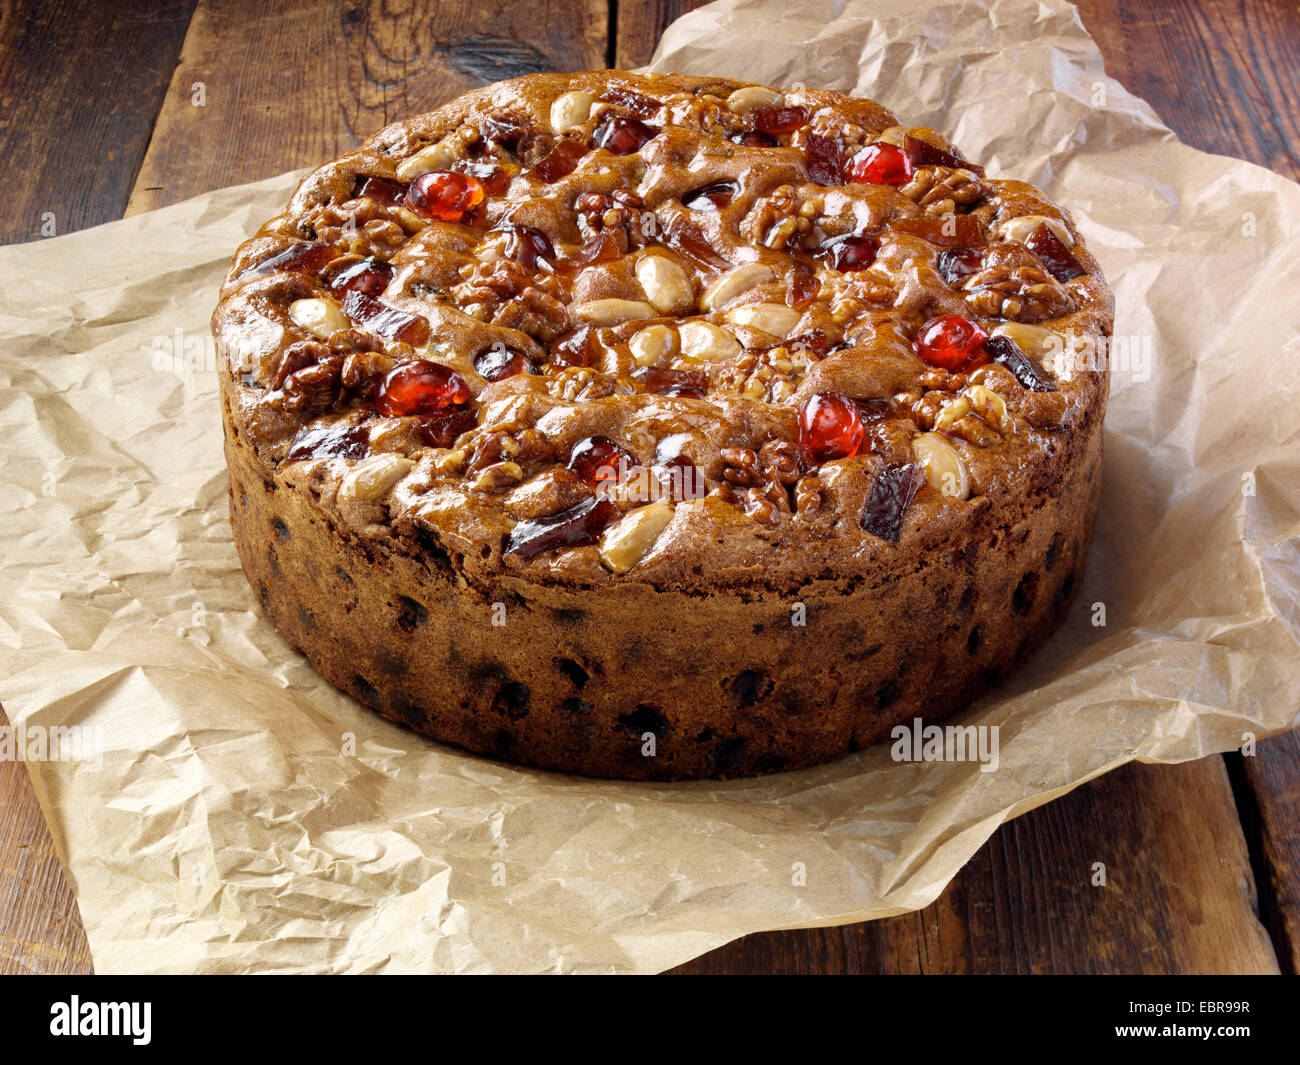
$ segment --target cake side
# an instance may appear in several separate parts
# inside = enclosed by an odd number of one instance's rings
[[[1107,378],[1090,359],[1110,334],[1112,297],[1067,212],[1028,185],[989,177],[934,130],[905,128],[879,104],[815,90],[784,91],[723,80],[604,72],[528,77],[487,87],[386,130],[304,179],[288,208],[238,251],[216,312],[234,527],[243,565],[272,621],[333,684],[425,735],[514,761],[599,775],[662,779],[754,773],[821,762],[882,738],[894,722],[946,714],[989,688],[1046,639],[1078,585],[1096,511]]]

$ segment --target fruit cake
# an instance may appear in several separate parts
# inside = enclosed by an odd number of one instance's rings
[[[992,178],[932,128],[908,128],[880,104],[827,91],[777,89],[718,78],[602,72],[533,75],[476,89],[431,113],[396,122],[303,179],[286,209],[238,249],[214,312],[235,544],[264,612],[328,681],[381,714],[433,739],[520,764],[635,780],[729,777],[811,766],[884,739],[897,723],[942,718],[993,687],[1046,640],[1078,588],[1098,503],[1106,378],[1087,357],[1111,333],[1112,296],[1068,213],[1027,183]]]

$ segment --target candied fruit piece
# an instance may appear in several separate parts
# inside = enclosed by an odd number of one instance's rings
[[[970,215],[945,215],[937,217],[903,218],[891,223],[895,231],[917,236],[942,247],[967,247],[984,245],[985,238],[978,220]]]
[[[864,429],[857,407],[851,399],[840,394],[828,392],[812,395],[799,406],[798,417],[800,442],[804,450],[815,462],[820,463],[857,454],[863,441]]]
[[[964,169],[983,177],[984,171],[983,167],[965,160],[954,154],[908,134],[904,138],[903,149],[914,167],[937,166]]]
[[[654,116],[661,109],[661,104],[655,100],[629,89],[618,87],[609,87],[599,98],[603,101],[620,105],[640,119],[646,119]]]
[[[355,196],[359,198],[369,198],[387,206],[394,206],[401,202],[406,193],[406,187],[396,182],[381,177],[369,176],[361,180],[356,189]]]
[[[750,118],[755,130],[769,134],[794,132],[808,123],[809,112],[803,107],[794,107],[756,107],[750,113]]]
[[[692,210],[703,211],[714,211],[726,206],[730,203],[737,190],[737,186],[731,182],[718,182],[697,189],[683,197],[683,205]]]
[[[633,371],[632,376],[638,382],[649,392],[669,397],[703,398],[708,388],[708,377],[703,371],[661,369],[652,367],[643,367]]]
[[[732,140],[745,147],[773,147],[778,146],[779,142],[775,136],[760,130],[748,130],[733,135]]]
[[[405,195],[405,205],[421,217],[455,223],[461,222],[467,213],[483,202],[486,193],[483,184],[477,177],[452,171],[432,171],[416,177]]]
[[[1006,367],[1025,389],[1036,392],[1057,391],[1056,385],[1024,351],[1009,337],[1002,335],[994,335],[986,341],[985,348],[994,361]]]
[[[595,543],[606,526],[619,516],[618,506],[606,497],[593,497],[548,517],[519,523],[511,531],[505,544],[504,555],[514,554],[525,560],[529,560],[546,551],[566,547],[587,546]]]
[[[530,171],[540,180],[548,184],[553,183],[572,173],[587,154],[589,149],[574,139],[562,140],[542,159]]]
[[[299,241],[246,270],[243,276],[256,277],[282,271],[315,273],[322,269],[340,253],[328,243]]]
[[[937,258],[937,268],[946,283],[955,288],[959,287],[966,279],[983,268],[983,256],[980,251],[970,248],[947,248]]]
[[[991,360],[984,346],[989,336],[977,321],[957,315],[943,315],[928,320],[918,332],[913,344],[916,354],[926,364],[955,372],[967,372]]]
[[[571,450],[568,467],[592,488],[611,486],[617,482],[621,473],[635,466],[637,462],[626,449],[604,437],[594,436],[578,441]]]
[[[1060,282],[1065,282],[1082,275],[1084,271],[1070,249],[1066,247],[1050,226],[1045,223],[1038,227],[1028,239],[1027,246],[1043,263],[1055,279]]]
[[[342,458],[359,461],[367,455],[369,442],[369,430],[363,426],[328,426],[301,429],[291,442],[287,456],[287,461],[296,461],[311,458]]]
[[[809,176],[814,183],[825,186],[837,186],[844,183],[841,145],[837,138],[813,134],[809,134],[805,146],[805,152]]]
[[[342,305],[343,313],[367,331],[379,337],[419,345],[429,338],[430,327],[428,320],[388,305],[361,291],[353,290],[347,292]]]
[[[475,356],[474,369],[482,376],[490,381],[495,382],[520,374],[537,374],[541,372],[537,365],[523,353],[499,344]]]
[[[827,262],[830,267],[841,272],[857,271],[866,269],[874,263],[879,249],[879,240],[873,236],[862,234],[846,234],[826,241],[813,252],[814,256]]]
[[[507,223],[497,227],[497,231],[508,235],[504,250],[507,257],[517,262],[529,271],[537,269],[539,260],[554,262],[556,255],[552,242],[543,231],[535,227],[516,223]]]
[[[865,183],[899,185],[906,183],[912,176],[912,164],[905,152],[899,148],[889,144],[875,143],[862,148],[852,159],[849,169],[851,180],[857,183]]]
[[[658,134],[658,130],[634,118],[618,115],[611,115],[602,119],[593,132],[593,142],[596,147],[605,149],[618,156],[627,155],[639,151],[642,146]]]
[[[475,427],[478,422],[473,411],[461,406],[452,406],[420,417],[416,426],[417,435],[432,447],[450,448],[459,436]]]
[[[860,525],[866,531],[890,543],[898,543],[906,511],[924,480],[924,475],[916,464],[910,463],[891,463],[882,467],[874,481],[860,518]]]
[[[463,405],[470,400],[472,393],[466,380],[449,367],[431,361],[417,360],[400,364],[387,374],[376,398],[376,409],[382,414],[390,416],[432,415],[454,405]]]
[[[392,266],[383,260],[372,257],[347,265],[330,279],[329,286],[334,294],[340,296],[345,292],[354,291],[377,297],[386,289],[392,278],[394,271]]]

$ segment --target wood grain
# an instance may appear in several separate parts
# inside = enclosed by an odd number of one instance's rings
[[[154,3],[6,2],[0,5],[0,158],[6,160],[6,176],[22,176],[23,180],[7,180],[0,206],[0,242],[12,243],[42,238],[43,216],[51,213],[56,236],[120,217],[128,199],[193,8],[193,0],[160,0]]]
[[[605,66],[607,11],[603,0],[540,0],[527,4],[465,0],[427,5],[386,3],[310,4],[286,0],[201,0],[194,13],[181,60],[172,76],[127,214],[148,210],[224,186],[263,178],[294,168],[317,164],[344,152],[392,120],[430,110],[469,89],[501,78],[547,70],[574,70]],[[193,104],[199,83],[205,96],[204,107]]]
[[[432,107],[473,85],[532,70],[643,64],[667,23],[704,0],[611,4],[596,0],[546,0],[526,5],[487,2],[318,4],[219,0],[191,3],[5,2],[0,3],[0,143],[25,177],[0,204],[0,241],[35,238],[41,211],[52,210],[63,232],[332,157],[391,119]],[[1002,828],[933,905],[919,913],[861,925],[750,936],[682,967],[681,972],[1240,972],[1296,971],[1300,948],[1300,736],[1265,741],[1254,758],[1210,759],[1174,767],[1130,765]],[[1290,0],[1082,0],[1081,17],[1102,48],[1110,73],[1148,100],[1186,142],[1297,174],[1300,7]],[[0,972],[87,972],[91,963],[74,905],[23,766],[0,763]],[[1092,887],[1089,874],[1094,861],[1106,862],[1108,887]],[[194,83],[204,82],[205,107],[193,107]]]
[[[933,905],[917,913],[861,925],[748,936],[680,967],[678,973],[776,972],[785,973],[1276,973],[1279,965],[1266,931],[1257,917],[1250,862],[1222,759],[1212,758],[1170,767],[1130,764],[1002,827]],[[1106,886],[1094,885],[1094,863],[1104,863]]]

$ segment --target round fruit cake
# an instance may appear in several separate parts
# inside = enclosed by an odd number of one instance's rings
[[[931,128],[905,128],[880,104],[827,91],[777,89],[720,79],[607,72],[535,75],[477,89],[432,113],[398,122],[306,177],[283,212],[238,250],[215,313],[234,534],[245,571],[273,624],[340,690],[424,735],[514,762],[598,776],[669,779],[754,774],[821,763],[885,738],[897,723],[945,716],[995,685],[1049,636],[1078,587],[1098,502],[1106,378],[1076,354],[1110,335],[1113,298],[1068,214],[1026,183],[992,179]]]

